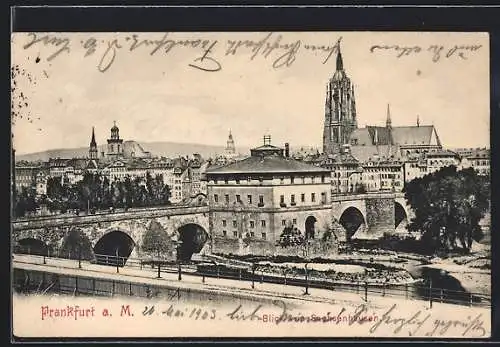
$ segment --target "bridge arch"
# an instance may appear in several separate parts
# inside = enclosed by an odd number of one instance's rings
[[[350,241],[353,235],[357,232],[359,228],[366,224],[365,218],[362,212],[358,208],[353,206],[349,206],[343,210],[339,219],[339,223],[346,231],[346,241]]]
[[[26,237],[16,241],[14,245],[14,250],[13,248],[14,253],[26,254],[37,255],[48,255],[48,245],[43,241],[37,238],[30,237]]]
[[[177,259],[183,262],[187,262],[191,260],[193,254],[198,253],[201,251],[209,239],[209,235],[207,231],[200,225],[196,223],[188,223],[179,227],[177,230],[179,244],[177,247]]]
[[[402,223],[407,223],[408,219],[408,215],[404,207],[398,201],[394,201],[395,224],[395,228],[399,228],[397,227]]]
[[[310,215],[310,216],[307,217],[305,221],[305,235],[306,239],[315,239],[316,227],[317,220],[315,216]]]
[[[96,262],[99,264],[117,266],[115,265],[124,266],[129,257],[136,245],[136,243],[132,237],[126,231],[116,228],[110,231],[109,231],[99,238],[93,249],[96,257]],[[120,259],[112,258],[118,256]]]

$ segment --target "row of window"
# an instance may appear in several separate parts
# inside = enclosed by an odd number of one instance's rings
[[[249,221],[249,227],[250,229],[254,229],[255,227],[255,221]],[[232,226],[233,228],[237,228],[238,226],[238,224],[236,220],[232,220]],[[226,220],[222,220],[222,227],[224,228],[228,226],[228,224]],[[261,220],[260,223],[261,227],[266,227],[266,220]],[[287,225],[287,220],[283,219],[281,222],[282,227]],[[297,219],[293,218],[295,219],[292,219],[292,223],[293,225],[297,225]],[[234,231],[234,233],[237,233],[237,231]],[[250,232],[253,233],[253,231]]]
[[[251,228],[255,228],[255,221],[249,221],[249,227]],[[266,220],[261,220],[260,222],[261,227],[266,227]],[[232,226],[235,228],[237,228],[237,221],[235,220],[232,221]],[[226,220],[222,220],[222,227],[226,227],[227,226],[227,222]]]
[[[483,160],[476,160],[472,161],[472,163],[473,167],[474,165],[481,166],[485,166],[489,165],[489,161]]]
[[[290,177],[290,184],[294,184],[297,183],[296,178],[297,177],[291,176]],[[306,177],[301,176],[303,177],[299,177],[300,181],[300,183],[305,184],[306,182]],[[316,180],[317,177],[312,176],[311,178],[310,176],[310,182],[313,183],[317,183]],[[326,183],[326,179],[325,176],[321,176],[320,181],[322,183]],[[280,184],[285,184],[285,177],[280,177]],[[229,184],[229,180],[230,179],[226,178],[223,180],[224,184]],[[242,180],[238,179],[234,180],[236,184],[240,184]],[[258,179],[261,184],[264,180],[264,177],[259,177]],[[247,181],[249,184],[252,180],[252,178],[250,177],[249,178],[248,176]],[[213,179],[214,184],[218,184],[218,179]]]
[[[264,198],[263,194],[258,196],[259,202],[259,206],[263,206],[264,204]],[[247,194],[247,204],[251,205],[253,202],[253,196],[249,194],[248,196]],[[224,202],[227,204],[231,203],[230,202],[230,198],[229,194],[225,194],[224,197]],[[237,194],[235,196],[235,200],[238,204],[242,202],[241,195]],[[219,196],[218,194],[214,194],[214,202],[217,203],[219,202]]]
[[[291,205],[296,205],[296,195],[291,193],[290,200]],[[264,198],[263,194],[258,196],[259,199],[258,206],[264,206]],[[224,194],[224,200],[225,204],[230,204],[230,198],[229,194]],[[305,204],[306,200],[306,194],[302,193],[300,196],[300,202]],[[253,196],[249,194],[247,197],[247,204],[251,205],[253,202]],[[321,192],[321,199],[322,203],[326,203],[326,192]],[[310,202],[316,202],[316,193],[311,193],[310,198]],[[237,194],[235,196],[235,202],[242,203],[241,195]],[[285,204],[285,196],[281,194],[280,199],[280,204]],[[214,193],[214,202],[217,203],[219,202],[219,195]]]
[[[290,198],[290,202],[291,206],[296,204],[296,195],[291,193]],[[300,193],[300,202],[305,204],[306,200],[306,196],[303,192],[301,195]],[[311,202],[316,202],[316,193],[311,193],[311,194],[310,198]],[[322,202],[326,204],[326,194],[327,193],[323,192],[321,194]],[[285,197],[284,195],[280,195],[280,203],[281,205],[285,204]]]
[[[255,232],[251,231],[245,235],[250,238],[255,238]],[[266,240],[267,238],[267,236],[265,232],[262,232],[261,235],[261,239]],[[238,231],[234,230],[236,231],[233,231],[233,236],[234,238],[238,238],[239,236]],[[227,237],[228,236],[227,231],[228,230],[222,230],[222,233],[223,237]]]

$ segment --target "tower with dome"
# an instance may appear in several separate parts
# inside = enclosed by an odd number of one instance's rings
[[[123,157],[123,139],[120,139],[119,134],[119,129],[116,124],[116,120],[113,126],[111,129],[111,136],[107,141],[107,152],[106,154],[109,159],[114,159],[118,158]]]

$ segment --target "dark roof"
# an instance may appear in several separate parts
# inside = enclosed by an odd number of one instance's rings
[[[220,174],[233,173],[282,173],[305,172],[329,172],[328,170],[301,162],[291,158],[285,158],[281,156],[252,156],[245,159],[220,167],[211,167],[207,169],[206,174],[215,174],[222,173]]]
[[[448,156],[459,157],[459,155],[455,152],[448,150],[441,150],[439,151],[429,152],[425,154],[428,157],[435,157]]]
[[[357,159],[360,162],[366,162],[372,160],[376,157],[383,158],[393,158],[397,159],[401,157],[399,147],[396,145],[381,145],[377,146],[373,145],[359,145],[355,146],[351,146],[350,151],[353,157]]]
[[[323,158],[322,163],[322,165],[327,165],[331,163],[334,164],[353,164],[357,165],[359,162],[352,154],[348,153],[338,153],[340,154],[329,155],[325,158]]]
[[[399,126],[390,128],[386,127],[372,126],[368,126],[364,128],[355,129],[350,136],[351,142],[355,139],[357,145],[363,145],[367,146],[376,144],[376,138],[378,138],[377,144],[382,145],[396,144],[399,145],[430,145],[435,128],[432,126]],[[436,132],[437,144],[440,145],[440,141]]]

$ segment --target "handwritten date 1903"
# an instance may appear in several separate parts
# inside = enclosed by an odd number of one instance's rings
[[[157,310],[154,305],[152,306],[145,306],[142,312],[142,316],[151,316],[155,314],[172,318],[184,318],[196,320],[212,320],[216,319],[216,309],[204,309],[199,307],[187,308],[179,308],[171,304],[167,309],[163,310]]]

